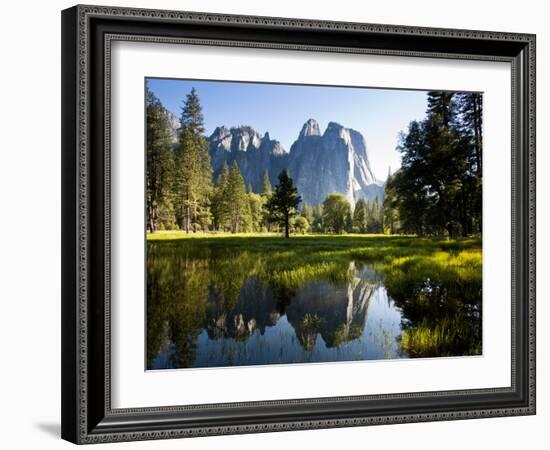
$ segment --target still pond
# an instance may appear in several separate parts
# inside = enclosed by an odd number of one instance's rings
[[[147,245],[147,369],[165,369],[390,359],[397,358],[481,355],[481,243],[475,240],[453,241],[432,239],[342,236],[285,239],[274,237],[218,237],[163,239],[149,239]]]

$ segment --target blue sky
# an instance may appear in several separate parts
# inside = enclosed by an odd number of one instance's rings
[[[304,123],[310,118],[317,120],[323,133],[330,121],[337,122],[346,127],[355,129],[365,136],[371,166],[377,178],[385,181],[390,165],[393,173],[400,165],[400,155],[395,149],[400,131],[405,131],[410,121],[424,118],[426,109],[426,91],[294,85],[163,79],[148,79],[149,86],[167,109],[180,117],[184,98],[194,86],[197,91],[202,105],[205,122],[206,134],[210,135],[217,126],[230,126],[249,125],[262,134],[268,131],[271,138],[279,140],[288,152],[296,139]]]

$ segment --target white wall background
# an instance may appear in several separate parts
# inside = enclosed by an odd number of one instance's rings
[[[59,439],[60,403],[60,35],[60,10],[73,5],[71,1],[54,0],[47,2],[11,2],[2,5],[0,92],[0,282],[2,288],[0,298],[0,446],[7,449],[24,448],[70,448],[69,444]],[[309,0],[296,1],[212,0],[206,2],[199,0],[111,0],[104,4],[229,13],[339,20],[537,33],[538,65],[538,231],[538,412],[538,416],[389,426],[204,438],[199,439],[116,444],[119,448],[154,449],[175,448],[204,449],[214,447],[230,449],[311,447],[332,449],[341,445],[413,449],[516,448],[521,447],[542,448],[548,439],[544,425],[550,421],[550,392],[547,386],[549,354],[546,346],[550,333],[543,323],[549,312],[546,300],[550,293],[543,280],[550,268],[543,251],[550,250],[548,235],[543,233],[549,222],[548,202],[543,195],[549,192],[550,182],[543,169],[550,165],[548,128],[544,125],[550,122],[550,92],[544,81],[550,78],[550,36],[544,2],[534,0],[489,2],[465,0],[447,5],[435,0],[373,2]]]

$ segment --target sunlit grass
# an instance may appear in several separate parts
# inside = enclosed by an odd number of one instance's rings
[[[447,316],[434,326],[424,323],[414,328],[404,330],[401,336],[401,349],[411,357],[443,357],[457,354],[457,348],[460,355],[477,355],[481,354],[481,342],[471,337],[472,330],[465,325],[464,320],[456,319],[449,319]]]
[[[213,294],[228,311],[237,304],[241,291],[247,280],[257,279],[263,289],[271,288],[280,296],[292,298],[294,291],[310,282],[322,281],[338,286],[344,286],[353,281],[359,271],[367,265],[373,271],[371,283],[382,283],[389,295],[407,318],[400,341],[402,352],[413,357],[479,354],[481,350],[480,324],[482,264],[481,240],[473,238],[452,240],[444,238],[421,238],[410,236],[364,235],[312,235],[296,236],[286,239],[279,234],[223,234],[171,232],[159,232],[147,235],[148,280],[157,280],[159,284],[155,289],[167,292],[166,297],[177,299],[178,308],[172,307],[178,324],[184,323],[179,317],[187,317],[188,326],[202,316]],[[307,318],[301,338],[313,349],[315,336],[309,332],[315,322],[313,316]],[[343,328],[341,339],[354,337],[352,329]],[[160,312],[171,305],[157,305]]]
[[[319,279],[341,283],[349,278],[348,267],[350,261],[372,263],[377,270],[397,284],[401,279],[423,279],[428,278],[452,281],[476,282],[481,279],[481,243],[479,239],[466,239],[450,240],[442,238],[419,238],[407,236],[367,235],[314,235],[296,236],[286,239],[277,234],[211,234],[205,233],[187,234],[183,232],[159,232],[147,235],[150,251],[187,250],[191,256],[214,258],[221,266],[225,262],[231,265],[230,269],[237,270],[231,259],[246,254],[260,262],[254,271],[267,281],[287,287],[296,287],[310,280]]]

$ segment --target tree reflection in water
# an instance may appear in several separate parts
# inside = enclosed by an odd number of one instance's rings
[[[147,368],[152,369],[361,360],[392,358],[472,355],[481,354],[481,269],[472,269],[473,260],[459,264],[454,259],[470,257],[468,250],[459,253],[437,251],[416,256],[406,249],[400,257],[366,254],[356,250],[327,254],[326,249],[290,254],[288,250],[266,252],[212,245],[157,243],[148,242],[147,275]]]

